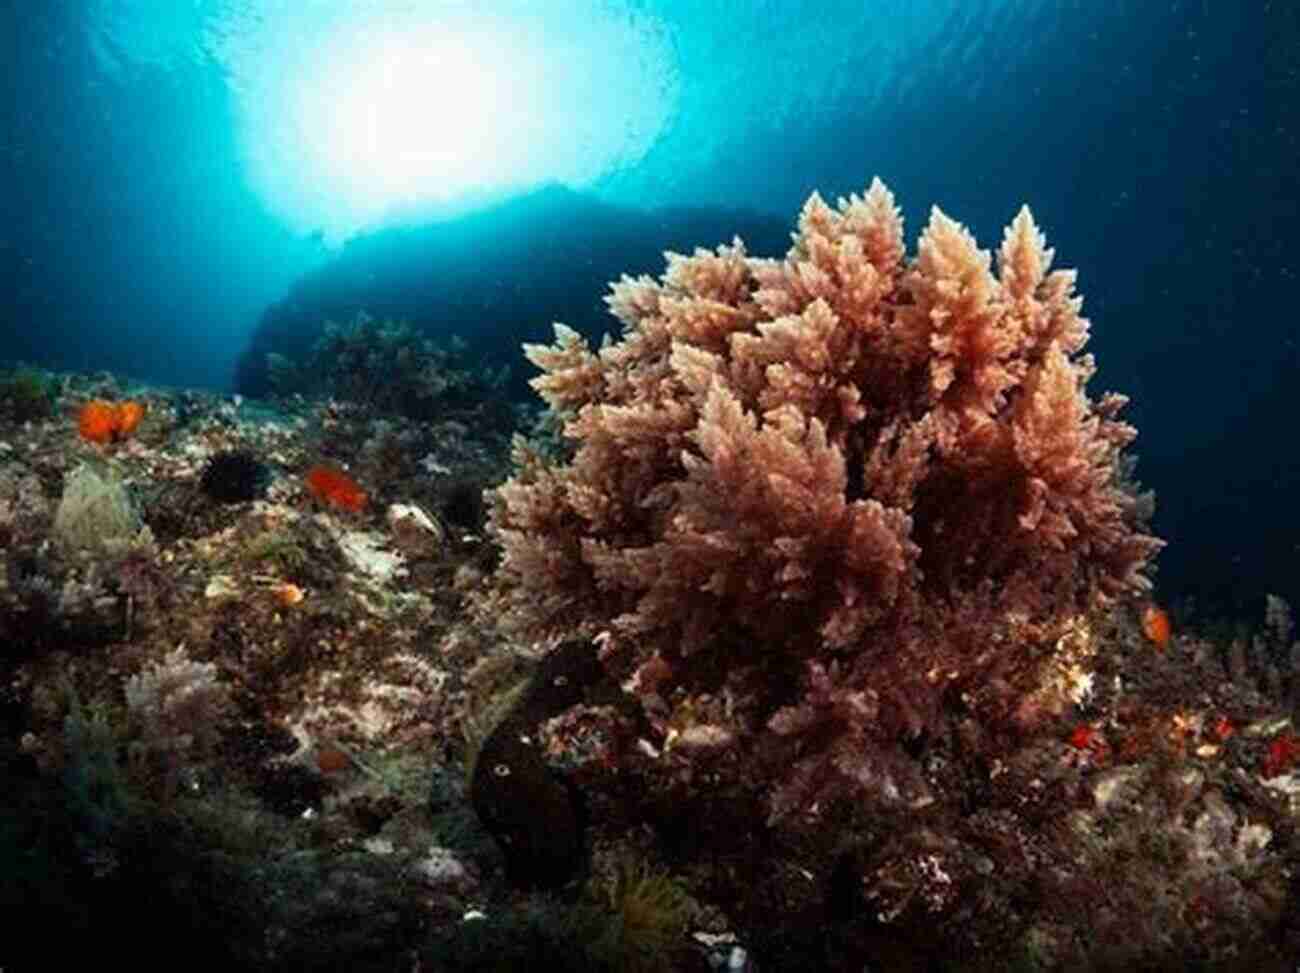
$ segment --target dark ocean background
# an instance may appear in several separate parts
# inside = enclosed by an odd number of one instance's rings
[[[603,312],[605,284],[622,273],[660,272],[663,250],[717,245],[738,233],[756,255],[783,254],[798,206],[814,188],[832,200],[882,177],[904,208],[911,242],[935,203],[994,248],[1019,205],[1028,203],[1063,266],[1077,267],[1100,369],[1093,386],[1131,395],[1127,418],[1138,426],[1139,479],[1158,494],[1156,531],[1170,541],[1156,579],[1162,601],[1259,621],[1267,591],[1300,605],[1300,361],[1296,296],[1300,281],[1300,6],[1290,0],[782,0],[500,1],[0,0],[0,186],[0,361],[69,370],[111,370],[146,382],[263,395],[267,351],[304,352],[328,318],[346,322],[357,310],[408,321],[438,338],[457,333],[486,365],[512,364],[519,395],[530,372],[518,343],[547,338],[556,319],[597,336],[613,323]],[[400,129],[471,133],[479,154],[459,154],[454,142],[404,149],[402,171],[366,182],[385,161],[373,114],[353,135],[337,124],[364,94],[364,57],[387,27],[407,37],[435,37],[472,62],[480,49],[506,51],[499,61],[465,68],[493,72],[493,98],[461,115],[470,91],[402,75],[385,82],[408,114]]]

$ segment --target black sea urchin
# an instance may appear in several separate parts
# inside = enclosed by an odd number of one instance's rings
[[[270,477],[269,468],[248,451],[223,451],[213,456],[204,469],[200,483],[202,490],[213,500],[223,503],[233,503],[250,501],[259,497],[264,491]]]

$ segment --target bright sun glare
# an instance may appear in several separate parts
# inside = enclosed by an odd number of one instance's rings
[[[485,66],[484,52],[469,52],[456,44],[432,38],[425,44],[401,42],[377,53],[371,63],[359,69],[353,86],[333,117],[321,119],[327,149],[335,158],[348,159],[360,178],[375,178],[390,195],[405,196],[419,191],[422,185],[456,183],[473,178],[474,164],[484,158],[495,133],[494,114],[506,108],[505,87],[497,82],[497,73],[504,65]]]
[[[221,45],[240,99],[243,144],[250,178],[272,205],[300,232],[322,230],[329,239],[414,214],[450,213],[469,203],[555,180],[578,188],[639,160],[665,128],[675,108],[677,80],[661,23],[604,5],[501,3],[485,5],[384,1],[273,5],[243,33],[226,31]]]
[[[328,97],[305,97],[299,104],[301,130],[315,135],[306,147],[331,182],[352,197],[369,197],[398,206],[446,202],[465,192],[510,182],[528,158],[528,125],[517,122],[522,113],[540,110],[527,95],[546,82],[529,53],[481,37],[449,36],[432,29],[412,35],[385,35],[371,39],[351,57],[343,75],[346,80],[336,94],[330,85]]]
[[[218,69],[230,90],[243,176],[290,228],[302,234],[321,231],[329,241],[412,214],[434,215],[551,181],[581,188],[641,160],[675,116],[680,85],[669,29],[661,19],[623,0],[215,0],[159,5],[156,0],[96,0],[92,46],[104,74],[128,79],[137,67]]]

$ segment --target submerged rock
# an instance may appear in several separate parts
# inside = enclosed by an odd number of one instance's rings
[[[586,817],[581,796],[572,783],[550,768],[543,758],[536,733],[538,724],[582,700],[585,689],[599,679],[601,671],[594,646],[585,639],[563,643],[544,659],[519,704],[488,734],[476,761],[470,787],[473,808],[505,854],[507,872],[513,884],[548,889],[564,884],[577,873],[582,862]]]

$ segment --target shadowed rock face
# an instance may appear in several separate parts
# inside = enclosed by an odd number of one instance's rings
[[[487,737],[480,752],[470,786],[471,801],[480,820],[497,841],[505,857],[508,877],[514,885],[546,889],[563,885],[579,871],[584,853],[585,813],[580,795],[572,784],[545,764],[536,741],[536,726],[582,700],[587,687],[595,684],[603,674],[594,647],[589,641],[579,640],[563,643],[543,661],[521,701]]]
[[[483,746],[471,785],[472,803],[480,819],[502,849],[510,882],[523,887],[550,888],[564,884],[575,874],[581,862],[583,829],[576,795],[563,779],[545,765],[533,744],[523,742],[518,726],[509,720],[498,727]]]
[[[614,206],[561,187],[551,186],[458,219],[381,231],[350,241],[333,259],[296,282],[283,299],[266,310],[236,368],[236,391],[261,398],[274,391],[266,355],[273,353],[298,362],[306,359],[326,320],[347,323],[361,310],[380,320],[406,321],[421,336],[445,342],[454,333],[465,340],[465,362],[490,370],[511,367],[510,398],[532,402],[535,398],[526,381],[535,373],[520,354],[520,342],[551,341],[553,321],[561,321],[598,342],[602,334],[620,330],[602,301],[610,284],[624,274],[659,272],[665,249],[689,253],[695,246],[725,244],[738,234],[754,253],[777,253],[789,246],[786,220],[738,210],[693,208],[637,210]]]

